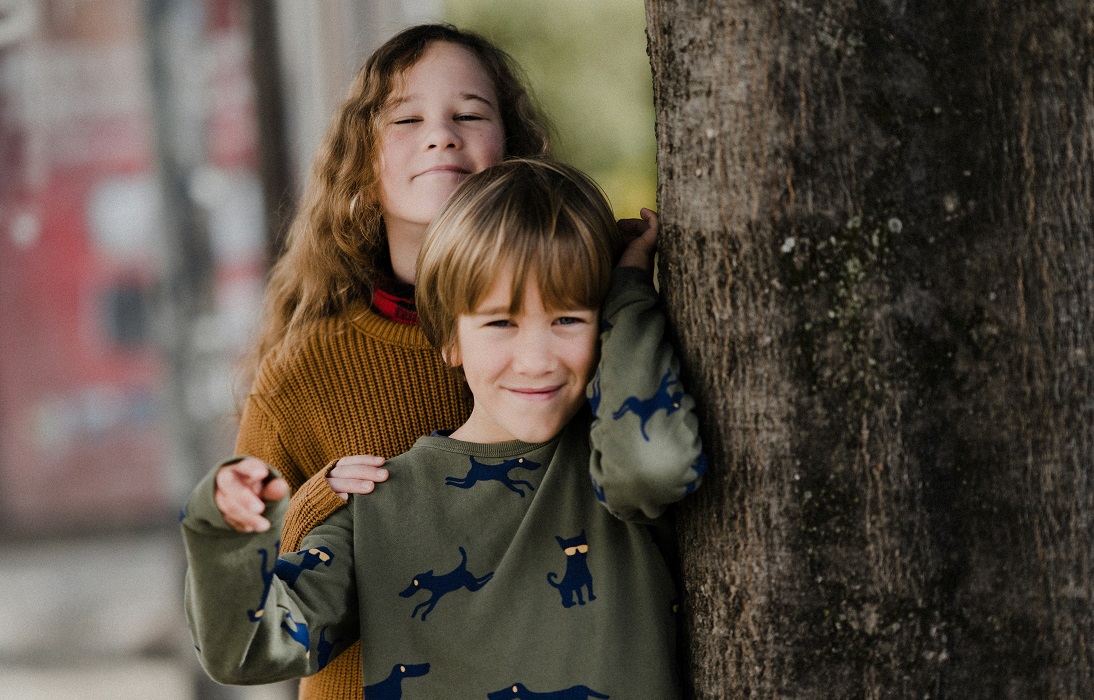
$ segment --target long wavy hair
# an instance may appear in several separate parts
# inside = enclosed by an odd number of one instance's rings
[[[550,151],[550,124],[530,94],[523,73],[511,57],[484,37],[446,24],[428,24],[407,28],[377,48],[356,76],[347,99],[340,106],[313,163],[311,178],[287,235],[284,253],[272,267],[266,291],[261,334],[248,368],[252,377],[261,359],[271,352],[294,348],[311,325],[326,317],[337,315],[353,302],[371,300],[382,255],[386,254],[387,244],[379,199],[378,145],[379,115],[401,76],[419,60],[429,46],[436,42],[447,42],[467,48],[477,56],[495,88],[505,136],[505,157],[546,156]]]

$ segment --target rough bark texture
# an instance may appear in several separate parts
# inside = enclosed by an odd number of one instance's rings
[[[1094,230],[1094,5],[1085,0],[715,0],[646,0],[659,144],[662,284],[692,386],[699,397],[712,467],[705,485],[680,513],[693,695],[699,698],[1003,698],[1094,697],[1094,613],[1091,602],[1094,531]]]

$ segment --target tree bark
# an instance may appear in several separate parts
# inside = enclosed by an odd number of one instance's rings
[[[1094,697],[1094,615],[1091,611],[1094,467],[1094,230],[1094,6],[1086,0],[809,0],[646,1],[657,119],[662,287],[702,417],[711,468],[705,484],[679,512],[693,697],[917,697],[982,698]]]

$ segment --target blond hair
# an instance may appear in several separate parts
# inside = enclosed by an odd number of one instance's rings
[[[514,159],[484,170],[461,183],[429,228],[417,261],[416,305],[421,326],[430,342],[444,354],[455,348],[457,316],[474,311],[504,269],[512,272],[509,313],[519,313],[527,278],[534,274],[545,307],[552,309],[598,308],[606,294],[613,266],[624,244],[603,191],[587,176],[571,166],[545,160]]]
[[[315,321],[338,314],[355,301],[371,301],[381,257],[386,254],[386,239],[379,200],[377,157],[380,113],[400,78],[434,42],[447,42],[466,48],[478,58],[494,86],[505,135],[504,153],[509,156],[545,156],[550,150],[550,125],[527,89],[525,77],[512,59],[484,37],[444,24],[412,26],[393,37],[375,51],[357,75],[347,99],[340,106],[315,159],[309,184],[287,236],[284,253],[272,268],[266,293],[262,332],[251,362],[251,372],[272,349],[293,348]]]

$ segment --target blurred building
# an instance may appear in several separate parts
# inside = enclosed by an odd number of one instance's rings
[[[252,347],[269,253],[275,249],[326,125],[360,64],[376,44],[407,23],[436,16],[432,3],[367,0],[0,0],[0,536],[0,582],[6,594],[0,629],[0,697],[111,698],[255,697],[205,687],[197,678],[181,612],[181,570],[174,514],[199,475],[232,451],[237,407],[245,389],[238,359]]]

